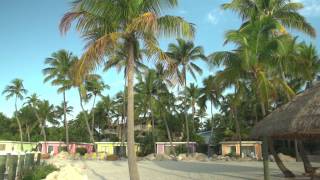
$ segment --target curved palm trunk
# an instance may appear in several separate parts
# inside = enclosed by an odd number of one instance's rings
[[[92,127],[91,131],[93,136],[94,136],[94,131],[95,127],[94,129],[95,125],[95,116],[94,112],[95,108],[93,107],[95,107],[96,95],[95,93],[93,103],[91,111],[92,115],[92,123],[91,127],[92,125],[91,129]]]
[[[174,156],[174,158],[176,158],[176,154],[175,149],[173,145],[172,139],[170,131],[167,120],[166,121],[166,117],[163,117],[163,121],[164,121],[167,133],[168,138],[170,143],[170,148],[171,152]],[[160,116],[161,118],[161,114],[162,114],[160,110]]]
[[[128,77],[128,93],[127,118],[127,136],[128,156],[128,160],[129,170],[130,180],[138,180],[140,179],[137,165],[136,160],[135,144],[134,135],[134,81],[133,83],[134,77],[134,68],[135,70],[134,63],[134,47],[133,42],[129,39],[128,46],[128,74],[127,79]]]
[[[23,133],[21,123],[17,115],[18,110],[17,109],[17,95],[15,98],[15,116],[18,124],[20,136],[20,147],[22,152],[24,150],[23,145]]]
[[[85,110],[83,106],[83,101],[82,96],[80,91],[79,89],[80,104],[82,110],[84,114],[84,117],[88,133],[89,133],[90,140],[93,144],[94,142],[94,138],[92,133],[90,127],[88,120],[87,112]]]
[[[66,114],[67,113],[66,110],[67,106],[66,108],[67,104],[66,103],[66,98],[65,91],[63,91],[63,101],[64,105],[63,109],[64,113],[64,123],[65,127],[66,143],[68,153],[69,151],[69,137],[68,128],[68,124]]]
[[[183,68],[184,70],[184,86],[185,102],[185,110],[184,108],[185,118],[186,131],[187,139],[187,152],[186,156],[188,157],[190,153],[190,149],[189,142],[190,138],[189,131],[188,114],[187,113],[187,95],[186,86],[187,88],[186,81],[186,76],[185,67]]]
[[[311,164],[307,156],[302,142],[300,141],[298,141],[297,145],[298,143],[298,145],[300,156],[302,160],[304,165],[305,173],[309,173],[309,174],[313,172]]]
[[[45,131],[44,124],[41,120],[39,115],[34,106],[33,109],[39,124],[41,129],[41,133],[43,136],[44,144],[45,148],[44,149],[48,148],[47,147],[46,132]]]
[[[283,163],[281,159],[279,157],[274,148],[273,139],[269,138],[269,148],[274,158],[276,163],[281,171],[285,176],[286,177],[295,177],[295,175],[287,168],[286,167]]]

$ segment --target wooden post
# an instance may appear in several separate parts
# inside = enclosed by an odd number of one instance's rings
[[[17,169],[17,173],[18,179],[22,179],[24,168],[24,164],[25,156],[24,154],[20,154],[19,156]]]
[[[8,158],[8,171],[7,169],[8,174],[7,179],[10,180],[15,180],[16,176],[16,172],[17,166],[18,156],[16,155],[9,155]]]
[[[269,161],[268,146],[268,138],[269,137],[265,136],[263,138],[262,150],[263,158],[264,175],[264,180],[269,180],[270,178],[269,165]]]
[[[26,169],[30,169],[29,170],[33,168],[34,162],[34,153],[27,153],[25,159],[25,163]]]
[[[41,160],[41,153],[37,153],[37,158],[36,165],[38,165],[39,167]]]
[[[1,155],[0,156],[0,180],[4,180],[5,175],[6,165],[7,155],[3,155],[5,154]]]

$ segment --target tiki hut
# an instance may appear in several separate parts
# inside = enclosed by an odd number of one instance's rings
[[[252,137],[259,138],[264,137],[269,143],[269,151],[273,154],[276,161],[279,167],[285,175],[285,176],[290,177],[294,176],[284,165],[278,157],[274,149],[273,144],[273,139],[285,139],[298,140],[299,153],[304,163],[306,173],[312,173],[312,168],[308,159],[304,152],[304,148],[301,142],[303,139],[318,138],[320,137],[320,83],[316,83],[312,87],[297,95],[291,101],[275,110],[267,116],[255,126],[252,132]]]

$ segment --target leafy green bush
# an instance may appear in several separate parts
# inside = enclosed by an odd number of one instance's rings
[[[67,147],[65,146],[60,146],[58,149],[59,152],[67,152]]]
[[[41,164],[43,165],[36,166],[32,171],[28,170],[29,171],[24,172],[23,180],[39,180],[43,179],[49,174],[54,171],[58,170],[55,166],[48,164]]]
[[[77,148],[76,149],[76,153],[78,153],[82,156],[83,156],[87,153],[87,149],[83,147],[79,147]]]
[[[188,153],[187,152],[187,148],[185,144],[180,145],[176,146],[175,151],[176,149],[176,154]]]

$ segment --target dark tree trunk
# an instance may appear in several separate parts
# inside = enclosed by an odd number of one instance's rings
[[[281,159],[279,157],[277,153],[274,148],[273,139],[269,138],[269,147],[270,151],[272,154],[274,158],[276,163],[281,171],[284,175],[284,176],[289,178],[290,177],[295,177],[295,175],[287,168],[286,167],[283,163]]]
[[[305,173],[309,173],[308,174],[312,173],[312,167],[310,162],[305,151],[303,143],[304,142],[298,141],[298,145],[300,156],[302,160],[304,165]]]
[[[88,119],[87,112],[84,108],[83,105],[83,100],[82,95],[80,89],[79,90],[80,104],[82,111],[84,115],[84,118],[88,133],[89,133],[90,140],[93,144],[94,142],[94,138],[92,133],[90,127]]]

